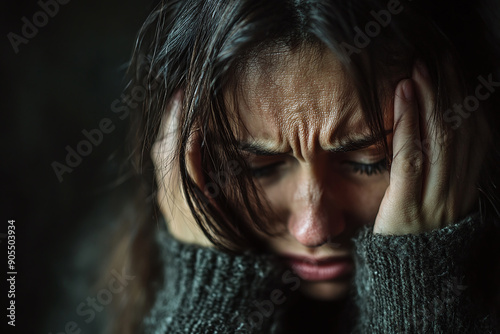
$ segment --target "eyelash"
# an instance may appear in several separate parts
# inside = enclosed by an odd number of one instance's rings
[[[370,164],[366,164],[355,162],[349,161],[348,164],[350,164],[353,168],[354,173],[365,174],[370,177],[373,174],[379,174],[383,172],[381,171],[387,170],[387,159],[385,158],[377,162]]]
[[[385,158],[377,162],[371,164],[367,164],[350,161],[346,162],[351,166],[354,173],[365,174],[370,177],[373,174],[379,174],[386,170],[387,170],[387,159]],[[261,178],[268,177],[275,173],[277,168],[285,162],[278,162],[261,167],[255,168],[251,168],[251,172],[254,178]]]
[[[254,178],[262,178],[271,176],[274,172],[276,172],[277,167],[278,167],[284,163],[285,162],[277,162],[261,167],[255,168],[251,168],[251,172]]]

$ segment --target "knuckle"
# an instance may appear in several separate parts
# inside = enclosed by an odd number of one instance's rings
[[[401,164],[401,172],[406,176],[417,176],[421,174],[423,167],[423,158],[421,153],[420,152],[416,152],[404,158]]]
[[[416,205],[409,205],[404,209],[407,224],[413,227],[422,225],[420,216],[420,208]]]

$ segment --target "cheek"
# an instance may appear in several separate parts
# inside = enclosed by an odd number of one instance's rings
[[[329,176],[324,179],[323,195],[327,199],[322,201],[323,209],[330,215],[342,214],[351,224],[360,225],[374,223],[381,202],[389,183],[389,172],[386,171],[379,175],[368,177],[364,176],[360,177],[348,177],[331,172]],[[297,203],[296,195],[301,181],[299,178],[292,175],[286,175],[281,181],[269,186],[262,187],[262,191],[275,211],[284,218],[296,209]]]
[[[292,177],[286,177],[283,181],[270,185],[260,185],[261,193],[268,201],[271,207],[280,218],[284,219],[290,214],[291,210],[290,210],[293,205],[293,194],[295,194],[297,190],[297,181]]]
[[[369,224],[374,222],[384,195],[389,183],[389,172],[385,172],[375,178],[377,180],[366,177],[366,182],[352,182],[349,180],[338,181],[337,186],[339,189],[339,196],[336,198],[341,202],[341,206],[346,214],[360,224]]]

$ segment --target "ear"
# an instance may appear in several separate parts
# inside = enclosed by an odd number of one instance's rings
[[[202,138],[201,131],[197,129],[191,133],[189,140],[187,144],[186,155],[186,163],[187,171],[199,188],[203,191],[206,183],[205,179],[203,175],[202,160],[201,148]]]
[[[179,122],[181,113],[183,93],[181,89],[175,92],[170,100],[164,113],[161,117],[161,121],[157,136],[151,150],[151,157],[154,164],[156,173],[161,172],[162,175],[171,174],[173,170],[178,171],[176,160],[176,154],[178,143]]]
[[[170,100],[162,120],[156,141],[152,150],[152,156],[157,172],[161,169],[169,169],[166,173],[170,173],[179,175],[178,155],[180,126],[184,93],[183,90],[180,89],[175,92]],[[201,134],[199,130],[195,130],[191,134],[186,146],[186,167],[188,172],[200,189],[203,189],[205,183],[202,170],[201,147]]]
[[[182,109],[183,92],[179,90],[174,94],[167,107],[159,130],[157,139],[153,146],[151,153],[155,168],[156,181],[158,186],[156,199],[162,213],[165,218],[171,234],[178,239],[185,242],[199,244],[207,247],[212,245],[198,227],[181,191],[178,160],[179,134]],[[204,185],[201,163],[201,136],[199,131],[195,131],[189,140],[187,147],[186,160],[188,172],[201,189]]]

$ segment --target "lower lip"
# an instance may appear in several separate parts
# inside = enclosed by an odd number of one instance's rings
[[[352,262],[349,258],[344,260],[338,260],[329,262],[319,263],[313,263],[297,260],[290,260],[291,269],[301,278],[305,280],[314,281],[320,281],[337,279],[345,277],[350,275],[353,271],[354,267]]]

